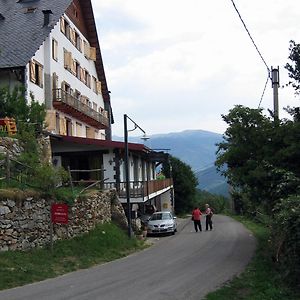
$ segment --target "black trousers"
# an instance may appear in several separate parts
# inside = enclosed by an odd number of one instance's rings
[[[198,232],[198,227],[201,232],[202,230],[202,228],[200,220],[194,220],[194,227],[196,232]]]
[[[211,231],[213,227],[212,226],[212,216],[210,215],[206,215],[206,229],[207,231],[209,227],[210,229]]]

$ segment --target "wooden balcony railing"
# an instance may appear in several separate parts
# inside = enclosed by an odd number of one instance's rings
[[[86,104],[76,98],[72,95],[61,89],[53,89],[53,106],[58,110],[68,114],[88,124],[89,125],[99,129],[105,129],[109,127],[109,120],[106,114],[102,114],[98,112]]]
[[[159,179],[161,180],[141,181],[130,181],[129,185],[130,187],[130,198],[144,198],[152,194],[157,193],[164,190],[165,189],[171,187],[173,183],[172,179]],[[115,188],[118,192],[120,198],[126,198],[126,182],[121,182],[118,184],[115,182],[105,182],[104,185],[104,189],[108,189]]]

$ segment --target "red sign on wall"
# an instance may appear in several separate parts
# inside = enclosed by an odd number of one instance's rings
[[[65,224],[69,223],[68,222],[68,208],[67,204],[52,204],[51,209],[51,217],[52,223]]]

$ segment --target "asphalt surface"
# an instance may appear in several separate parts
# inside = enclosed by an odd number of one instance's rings
[[[192,221],[186,219],[179,222],[178,231],[175,236],[151,237],[148,241],[153,241],[154,245],[143,251],[119,260],[101,265],[92,268],[71,273],[52,279],[0,292],[0,300],[60,300],[64,299],[81,300],[92,300],[96,299],[107,300],[121,299],[140,300],[166,300],[170,299],[175,300],[198,300],[204,297],[207,293],[216,289],[238,274],[242,272],[250,260],[255,250],[255,238],[241,224],[226,216],[216,215],[213,217],[214,227],[213,231],[194,232]],[[205,224],[203,218],[201,226]]]

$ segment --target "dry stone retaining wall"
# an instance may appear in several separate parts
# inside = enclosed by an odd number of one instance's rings
[[[44,199],[36,199],[31,196],[23,200],[14,200],[8,199],[0,200],[0,251],[15,250],[24,250],[37,247],[41,247],[50,242],[50,203]],[[90,195],[85,199],[77,199],[72,206],[70,206],[68,211],[69,217],[69,221],[68,225],[64,225],[54,224],[53,240],[64,239],[77,236],[87,232],[94,228],[96,224],[100,224],[106,222],[110,222],[114,216],[118,216],[117,220],[126,227],[127,223],[122,206],[118,200],[115,189],[110,191],[96,192]]]

